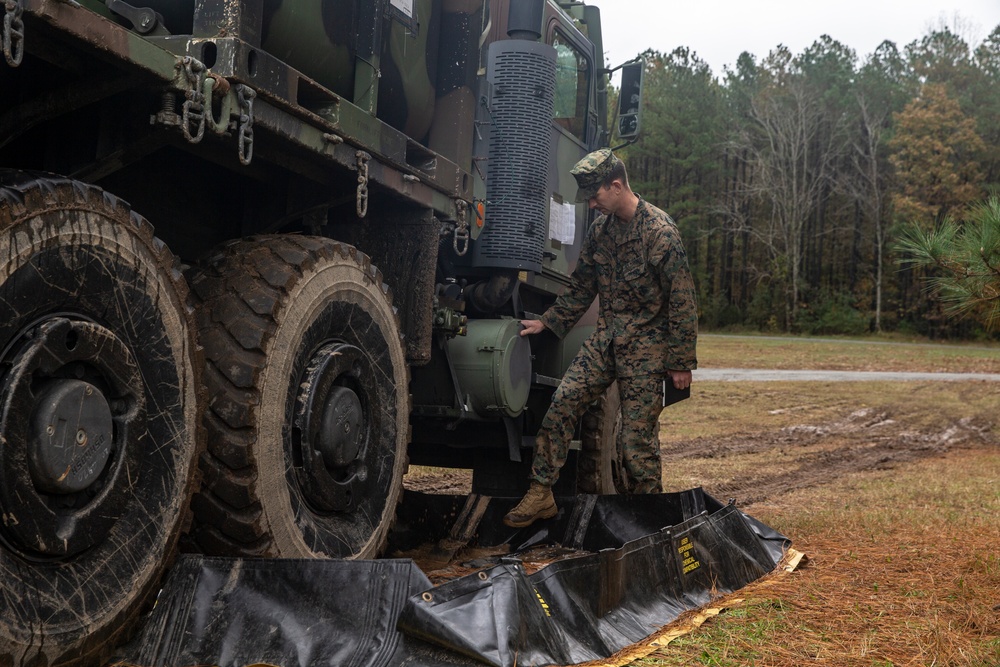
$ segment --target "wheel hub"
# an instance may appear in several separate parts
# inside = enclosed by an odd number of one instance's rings
[[[343,386],[332,386],[327,400],[317,438],[317,446],[327,467],[333,469],[346,467],[357,458],[360,451],[364,434],[363,413],[361,401],[353,390]]]
[[[29,442],[29,468],[32,478],[39,489],[52,494],[67,494],[82,491],[97,481],[106,464],[111,453],[113,438],[113,423],[110,407],[102,392],[93,385],[80,379],[55,380],[39,395],[33,421],[35,434]]]
[[[109,330],[94,323],[65,316],[52,316],[26,329],[4,352],[1,368],[8,368],[0,387],[0,430],[6,441],[0,449],[0,536],[29,558],[58,558],[76,555],[103,541],[126,507],[134,480],[123,471],[137,454],[133,439],[144,430],[145,417],[143,381],[128,347]]]
[[[368,473],[364,460],[370,428],[367,408],[364,398],[365,357],[358,347],[335,342],[323,345],[311,359],[299,390],[292,447],[292,460],[301,491],[312,507],[321,512],[342,512],[351,510],[366,481]]]

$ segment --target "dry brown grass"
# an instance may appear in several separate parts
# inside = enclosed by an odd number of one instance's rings
[[[1000,401],[1000,383],[703,383],[692,398],[664,415],[665,474],[669,488],[702,484],[709,490],[737,485],[741,493],[763,492],[763,499],[744,509],[789,536],[809,559],[796,573],[765,579],[737,593],[744,599],[697,630],[633,664],[637,667],[675,667],[693,665],[784,667],[812,665],[881,667],[907,665],[1000,666],[1000,452],[995,427]],[[808,478],[810,461],[830,461],[829,475]],[[773,479],[789,479],[788,487],[758,488]],[[876,465],[849,465],[874,452]],[[866,417],[851,420],[858,410]]]
[[[756,505],[753,514],[795,538],[795,547],[807,553],[809,561],[796,572],[753,585],[740,592],[747,600],[683,639],[637,663],[642,666],[727,665],[792,666],[806,664],[858,666],[895,665],[971,665],[994,666],[1000,664],[1000,555],[997,550],[1000,533],[1000,452],[963,449],[944,457],[921,461],[905,469],[848,477],[820,490],[805,490],[785,496],[779,503]]]

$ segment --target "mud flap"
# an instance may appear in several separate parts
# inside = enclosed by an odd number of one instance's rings
[[[744,586],[774,569],[790,542],[783,535],[695,488],[687,492],[646,496],[581,496],[559,499],[560,515],[525,529],[508,529],[500,521],[516,500],[494,499],[484,515],[477,538],[479,545],[511,544],[512,554],[477,572],[436,586],[408,559],[359,561],[211,559],[188,555],[175,566],[141,635],[117,653],[120,664],[166,667],[199,664],[239,667],[252,664],[357,666],[410,665],[562,665],[606,658],[624,647],[640,641],[687,611]],[[445,536],[449,528],[445,517],[457,517],[465,498],[407,493],[400,509],[399,528],[389,546],[405,549],[409,537],[419,536],[425,542]],[[579,552],[528,574],[516,554],[539,545],[556,543],[580,548]]]

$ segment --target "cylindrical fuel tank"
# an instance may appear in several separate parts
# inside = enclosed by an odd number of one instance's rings
[[[265,0],[262,33],[262,48],[346,99],[352,99],[353,94],[358,34],[359,0]]]
[[[447,344],[449,358],[458,377],[463,402],[468,400],[473,410],[482,417],[517,416],[523,411],[527,401],[531,384],[531,351],[527,338],[520,336],[520,321],[513,319],[494,320],[469,320],[467,335],[450,339]]]
[[[265,0],[262,48],[346,99],[354,101],[355,77],[359,54],[369,48],[361,40],[375,40],[378,44],[378,101],[376,115],[391,126],[418,140],[423,140],[429,132],[434,115],[440,31],[441,0],[417,0],[386,4],[386,14],[375,18],[375,25],[361,25],[368,20],[360,4],[368,0]]]

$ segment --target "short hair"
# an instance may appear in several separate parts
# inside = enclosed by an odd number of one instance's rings
[[[601,188],[609,187],[614,180],[620,180],[627,187],[629,187],[628,178],[626,168],[623,160],[619,159],[618,158],[612,166],[608,174],[601,183]]]

